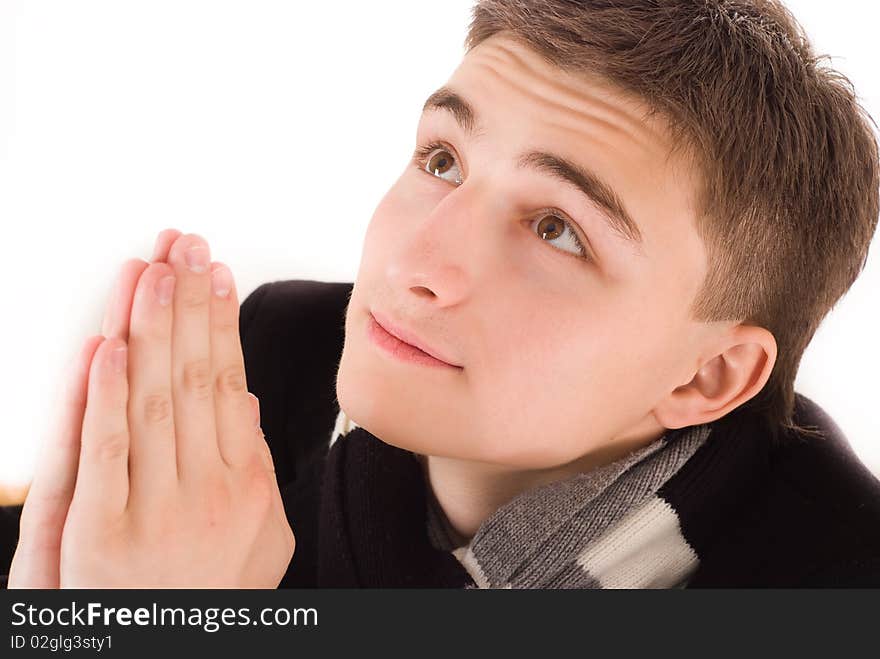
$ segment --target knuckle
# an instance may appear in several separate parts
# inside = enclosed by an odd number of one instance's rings
[[[237,365],[233,365],[225,368],[219,373],[216,381],[218,392],[229,394],[239,394],[247,391],[246,375],[243,368]]]
[[[36,548],[40,544],[45,545],[49,542],[60,545],[61,531],[68,515],[69,504],[62,509],[52,509],[45,511],[41,511],[37,514],[22,515],[19,521],[19,541],[28,543],[31,547]]]
[[[183,367],[183,386],[185,390],[194,394],[197,398],[202,399],[209,398],[212,394],[212,381],[211,364],[209,359],[199,359],[186,362]]]
[[[227,314],[223,313],[219,318],[212,318],[214,329],[224,334],[238,336],[239,328],[239,321],[237,317],[231,314]]]
[[[148,321],[144,324],[138,323],[133,323],[131,335],[132,339],[145,340],[151,346],[158,344],[166,344],[170,339],[172,333],[170,323],[160,322],[152,322]],[[150,319],[155,321],[156,319]]]
[[[273,489],[276,485],[274,476],[271,472],[267,472],[261,465],[251,472],[251,484],[248,490],[252,502],[260,511],[267,512],[272,508],[274,492]]]
[[[180,303],[182,308],[187,309],[200,309],[204,308],[208,305],[210,298],[209,291],[199,289],[185,290],[180,293]]]
[[[167,392],[146,395],[143,404],[143,417],[148,424],[159,425],[167,424],[172,417],[173,411],[171,397]]]
[[[94,439],[93,441],[84,443],[91,457],[100,461],[115,461],[126,457],[128,453],[128,436],[126,432],[122,431],[115,431]]]
[[[172,322],[169,318],[162,314],[156,314],[144,313],[139,310],[133,310],[130,321],[129,341],[130,347],[134,350],[141,348],[147,350],[155,349],[157,343],[165,344],[171,338]]]
[[[57,485],[46,490],[34,490],[32,485],[32,490],[28,494],[23,503],[20,521],[23,525],[26,520],[33,519],[45,520],[49,515],[61,514],[61,520],[63,524],[63,517],[70,503],[72,491]]]

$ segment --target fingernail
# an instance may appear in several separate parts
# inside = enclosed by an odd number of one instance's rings
[[[233,284],[231,273],[225,266],[219,265],[212,270],[212,284],[215,295],[225,298],[229,293]]]
[[[160,305],[167,306],[173,298],[173,294],[176,278],[172,275],[166,275],[157,282],[155,286],[155,291]]]
[[[159,256],[160,246],[161,237],[164,230],[159,232],[154,243],[154,249],[150,261],[153,262],[157,261]]]
[[[117,373],[125,373],[127,357],[127,349],[125,345],[112,350],[110,357],[111,364]]]
[[[248,395],[252,398],[251,402],[253,410],[254,418],[254,423],[255,427],[260,428],[260,416],[259,401],[257,397],[252,393],[248,391]]]
[[[185,261],[187,266],[192,272],[201,273],[206,271],[209,261],[209,256],[208,249],[204,246],[200,245],[196,245],[185,250]]]

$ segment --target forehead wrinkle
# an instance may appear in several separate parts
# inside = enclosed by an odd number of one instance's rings
[[[585,144],[595,144],[612,152],[619,151],[621,142],[615,142],[613,138],[601,131],[591,130],[591,126],[598,123],[592,115],[578,113],[573,111],[562,113],[561,119],[553,118],[542,119],[543,124],[549,128],[562,134],[577,137],[571,137],[564,150],[571,154],[572,159],[578,160],[577,152]],[[645,159],[645,166],[652,166],[651,157],[660,155],[662,151],[654,148],[652,143],[639,140],[636,136],[621,131],[620,135],[635,149],[627,160]]]
[[[619,139],[626,140],[644,152],[651,152],[651,142],[642,140],[626,130],[602,117],[567,106],[545,98],[505,76],[490,65],[482,62],[479,67],[490,75],[497,78],[523,95],[545,105],[549,104],[563,119],[568,119],[568,123],[551,118],[542,118],[541,121],[546,125],[563,129],[565,132],[574,133],[613,150],[619,147],[610,139],[611,135],[605,134],[600,130],[585,130],[585,125],[598,126]]]
[[[554,110],[562,114],[566,114],[573,113],[577,115],[583,114],[555,100],[549,99],[532,90],[529,86],[501,73],[498,69],[487,63],[481,63],[476,65],[498,79],[507,86],[511,87],[522,95],[532,99],[538,105],[550,106]],[[627,134],[620,127],[602,117],[589,116],[590,120],[601,125],[610,131],[624,135]]]
[[[576,99],[584,99],[606,110],[606,114],[617,117],[621,123],[629,124],[632,131],[641,131],[648,132],[660,138],[665,137],[646,123],[643,117],[635,116],[620,109],[620,101],[628,101],[623,89],[615,89],[614,85],[597,74],[591,77],[586,71],[581,74],[586,80],[580,78],[576,75],[542,59],[536,59],[534,64],[501,41],[491,43],[487,41],[485,55],[492,56],[504,66],[510,67],[510,63],[494,54],[492,50],[501,51],[531,74],[532,78],[557,91],[561,95]],[[604,96],[600,93],[583,86],[590,82],[604,92]],[[637,99],[633,102],[636,106],[641,105]],[[571,84],[565,84],[564,79],[571,80]]]
[[[498,44],[494,44],[493,48],[506,53],[529,72],[531,83],[516,83],[515,78],[522,72],[511,71],[506,75],[500,70],[511,69],[510,62],[491,52],[491,47],[481,53],[473,59],[483,58],[496,63],[496,67],[484,66],[492,71],[498,77],[531,98],[560,110],[564,113],[599,123],[606,128],[631,140],[637,135],[643,148],[655,142],[658,148],[646,149],[658,153],[666,153],[662,146],[667,142],[666,134],[643,117],[636,116],[620,109],[620,104],[584,89],[577,89],[567,85],[555,76],[549,76],[539,71],[515,52]],[[536,92],[531,92],[530,88],[541,85],[550,89],[569,102],[566,103],[550,99]],[[595,115],[577,107],[585,104],[590,106]],[[562,75],[569,75],[560,69]]]
[[[513,50],[499,43],[494,45],[494,49],[504,52],[511,59],[528,72],[534,80],[557,92],[561,96],[575,102],[569,105],[576,105],[576,101],[584,99],[589,103],[604,111],[604,115],[618,119],[620,124],[628,124],[631,131],[644,131],[645,127],[643,122],[621,110],[613,100],[604,98],[599,94],[582,89],[577,89],[577,84],[569,85],[565,84],[560,78],[567,76],[572,77],[568,72],[558,68],[554,69],[552,75],[538,69],[536,65],[531,63]],[[511,68],[509,63],[489,50],[484,54],[500,64],[500,68]],[[608,122],[614,122],[609,117]]]

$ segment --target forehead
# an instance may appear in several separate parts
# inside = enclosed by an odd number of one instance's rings
[[[569,73],[544,60],[541,56],[503,33],[498,33],[468,52],[447,83],[472,104],[478,115],[476,133],[509,156],[526,148],[539,148],[559,153],[593,171],[614,188],[639,226],[644,238],[644,252],[653,260],[683,259],[702,271],[703,246],[694,229],[694,199],[696,180],[693,168],[680,157],[671,155],[672,142],[662,115],[650,115],[647,104],[596,76]]]
[[[517,98],[518,105],[511,109],[541,125],[563,129],[583,137],[601,137],[609,141],[622,141],[645,158],[666,158],[671,146],[665,126],[659,116],[649,116],[649,107],[635,96],[613,86],[598,76],[581,73],[576,75],[563,70],[544,60],[536,53],[503,33],[499,33],[484,41],[469,52],[453,75],[451,80],[474,84],[468,90],[484,98],[491,104],[493,94]]]

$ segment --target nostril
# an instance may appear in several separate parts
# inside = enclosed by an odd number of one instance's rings
[[[412,289],[416,291],[421,295],[425,295],[429,297],[437,297],[429,288],[422,286],[416,286]]]

